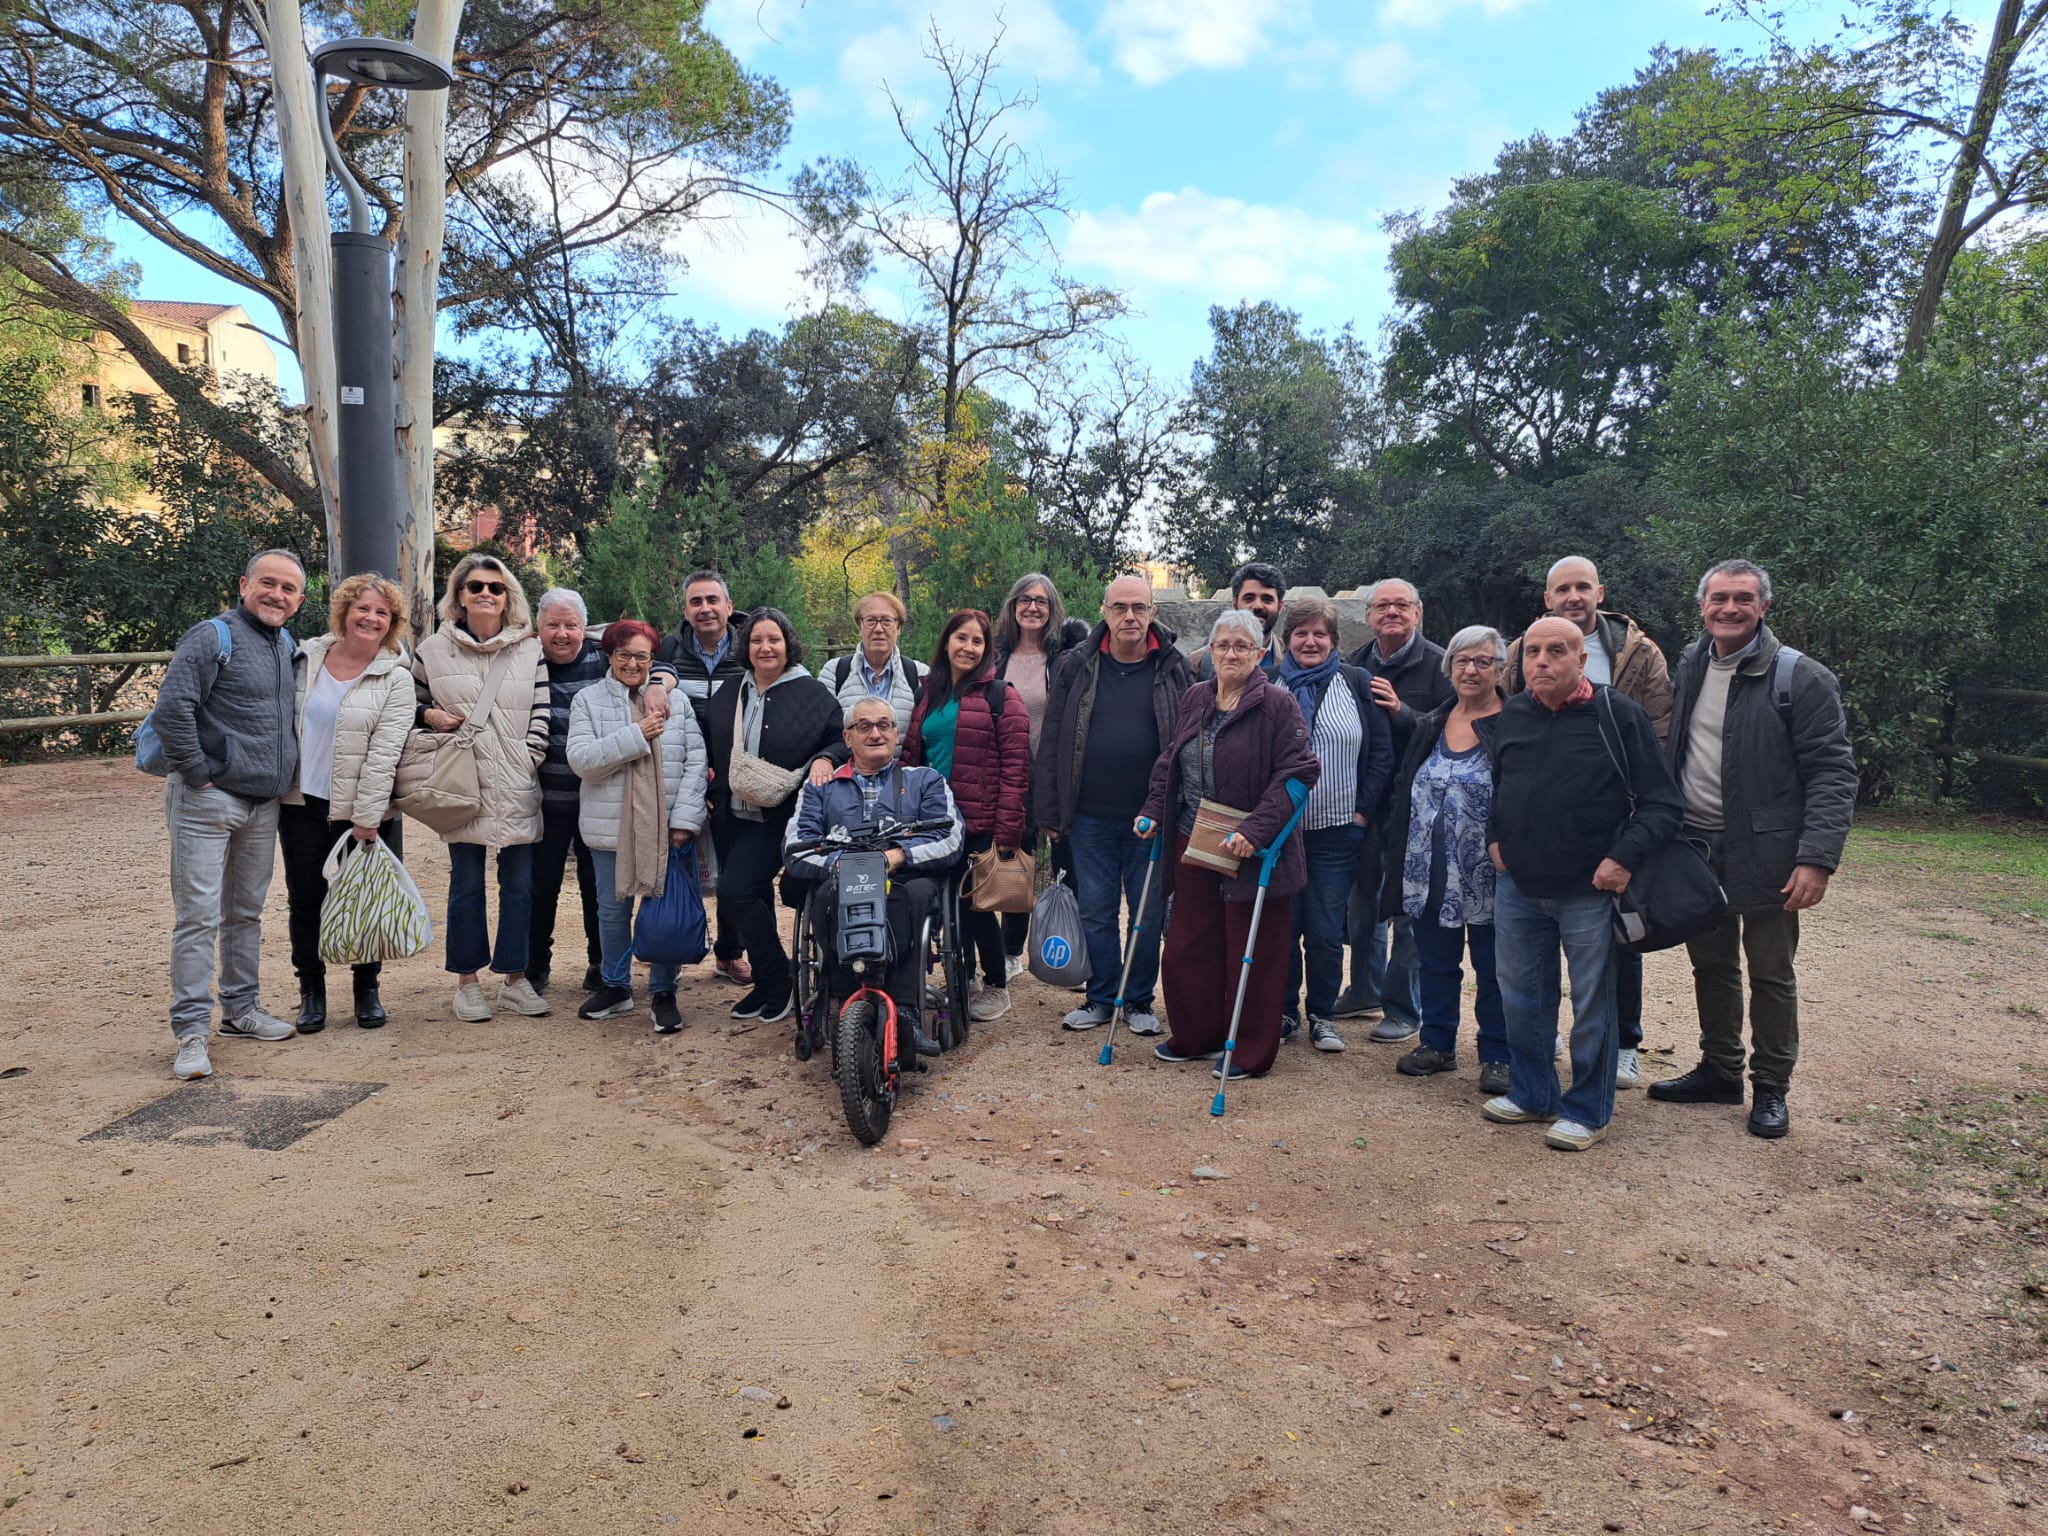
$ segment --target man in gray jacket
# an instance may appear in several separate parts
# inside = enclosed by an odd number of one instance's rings
[[[1743,961],[1748,961],[1752,1099],[1748,1130],[1759,1137],[1782,1137],[1789,1128],[1786,1096],[1799,1045],[1795,962],[1800,912],[1823,900],[1851,823],[1859,781],[1836,679],[1828,669],[1778,640],[1763,622],[1773,597],[1769,576],[1760,567],[1739,558],[1715,564],[1700,580],[1697,595],[1706,633],[1679,658],[1667,750],[1686,802],[1685,833],[1708,841],[1730,908],[1717,929],[1688,943],[1700,1020],[1702,1061],[1685,1075],[1650,1086],[1649,1097],[1666,1102],[1741,1104],[1743,1063]]]
[[[295,1034],[294,1026],[267,1013],[259,1002],[261,914],[272,877],[279,797],[295,783],[298,753],[292,640],[283,630],[304,599],[306,576],[300,561],[287,550],[266,550],[251,559],[240,582],[240,603],[219,622],[202,621],[187,632],[173,654],[151,716],[168,768],[165,791],[174,915],[170,965],[171,1024],[178,1046],[173,1071],[181,1080],[208,1076],[216,949],[222,1036],[279,1041]]]

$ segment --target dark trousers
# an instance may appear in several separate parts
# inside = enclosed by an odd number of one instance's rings
[[[1022,957],[1025,951],[1031,913],[1002,913],[1001,925],[1004,946],[1007,957]],[[1071,851],[1065,839],[1050,842],[1048,853],[1048,868],[1054,877],[1064,873],[1070,890],[1075,886]],[[1038,834],[1034,830],[1027,832],[1025,844],[1027,848],[1037,846]]]
[[[1509,1062],[1510,1056],[1502,996],[1495,972],[1494,926],[1490,923],[1447,928],[1426,919],[1413,919],[1412,928],[1419,961],[1421,1013],[1420,1043],[1429,1049],[1454,1053],[1460,1020],[1462,997],[1462,962],[1468,943],[1476,987],[1474,1011],[1480,1062]]]
[[[570,856],[574,856],[589,966],[602,967],[602,951],[595,877],[591,856],[578,831],[577,806],[543,806],[543,836],[534,853],[532,912],[529,941],[528,970],[531,976],[546,977],[551,973],[554,938],[560,894],[565,882]]]
[[[1799,932],[1798,915],[1780,910],[1727,913],[1714,931],[1686,943],[1693,968],[1702,1057],[1726,1077],[1739,1080],[1743,1073],[1744,961],[1748,970],[1748,1008],[1751,1040],[1748,1063],[1754,1085],[1787,1092],[1798,1053],[1798,999],[1795,963]],[[1709,842],[1715,874],[1726,883],[1723,835],[1687,827],[1686,834]]]
[[[1643,960],[1641,954],[1617,948],[1615,960],[1616,999],[1620,1030],[1620,1047],[1626,1049],[1640,1049],[1643,1038]]]
[[[984,985],[999,988],[1007,986],[1007,957],[1002,919],[1013,914],[974,911],[969,900],[963,899],[959,905],[964,940],[971,945],[979,965]],[[964,852],[970,854],[982,852],[993,846],[993,834],[969,832],[965,837]]]
[[[1223,1048],[1229,1035],[1254,903],[1222,899],[1223,876],[1205,869],[1177,863],[1161,973],[1168,1015],[1169,1050],[1192,1057]],[[1254,1076],[1269,1070],[1278,1052],[1293,929],[1292,896],[1268,896],[1261,916],[1243,1008],[1238,1022],[1235,1064]],[[1188,839],[1177,834],[1170,855],[1178,861]]]
[[[319,954],[320,912],[327,888],[323,871],[326,858],[336,841],[350,830],[351,823],[329,820],[329,801],[308,795],[304,804],[280,804],[278,819],[278,837],[288,892],[290,945],[293,965],[302,990],[324,989],[326,967]],[[378,837],[402,858],[401,819],[395,816],[379,825]],[[380,962],[353,966],[354,976],[366,982],[375,981],[382,971]]]
[[[491,971],[506,976],[525,974],[527,966],[527,946],[531,925],[532,865],[534,844],[521,844],[496,849],[499,907],[495,946],[491,943],[486,900],[486,847],[475,844],[449,844],[450,871],[446,932],[448,972],[460,975]]]
[[[924,957],[916,941],[917,933],[934,906],[939,886],[933,879],[917,878],[899,882],[891,880],[886,906],[893,956],[883,981],[883,988],[896,1003],[899,1019],[915,1022],[920,1016],[923,991]],[[862,979],[836,965],[837,881],[829,877],[819,882],[811,897],[811,916],[819,950],[831,975],[832,1008],[827,1016],[836,1016],[836,1006],[860,986]]]
[[[791,986],[791,966],[781,935],[775,881],[781,866],[781,823],[753,822],[735,818],[713,828],[719,867],[717,898],[722,931],[736,935],[751,964],[755,988],[773,997]]]
[[[1294,907],[1294,935],[1299,944],[1290,943],[1287,1006],[1293,1009],[1306,978],[1306,1009],[1309,1016],[1331,1017],[1342,985],[1347,903],[1367,828],[1350,823],[1301,833],[1309,880]]]

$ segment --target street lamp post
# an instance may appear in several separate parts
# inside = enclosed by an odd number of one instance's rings
[[[313,54],[318,119],[327,158],[347,197],[350,229],[331,234],[334,331],[338,393],[338,551],[331,552],[330,565],[336,578],[371,570],[395,578],[398,572],[399,489],[396,483],[394,381],[392,355],[391,246],[372,230],[367,199],[340,153],[325,107],[325,77],[332,75],[360,85],[410,91],[447,90],[454,81],[448,66],[407,43],[385,39],[351,38],[328,43]]]

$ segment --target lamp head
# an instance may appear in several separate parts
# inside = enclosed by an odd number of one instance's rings
[[[451,88],[454,79],[450,66],[404,41],[379,38],[346,38],[328,42],[312,54],[316,76],[331,75],[359,85],[411,91],[439,91]]]

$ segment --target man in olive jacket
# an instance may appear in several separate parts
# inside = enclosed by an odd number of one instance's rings
[[[1696,592],[1707,633],[1680,656],[1668,751],[1686,801],[1686,833],[1709,842],[1730,910],[1716,930],[1689,942],[1701,1032],[1702,1061],[1690,1073],[1650,1087],[1650,1097],[1667,1102],[1741,1104],[1743,1097],[1743,959],[1748,960],[1752,1097],[1748,1129],[1760,1137],[1781,1137],[1789,1129],[1786,1096],[1798,1049],[1798,1003],[1795,967],[1800,912],[1822,901],[1850,827],[1859,783],[1837,681],[1826,667],[1781,643],[1763,622],[1772,598],[1768,573],[1746,560],[1726,560],[1709,569]]]

